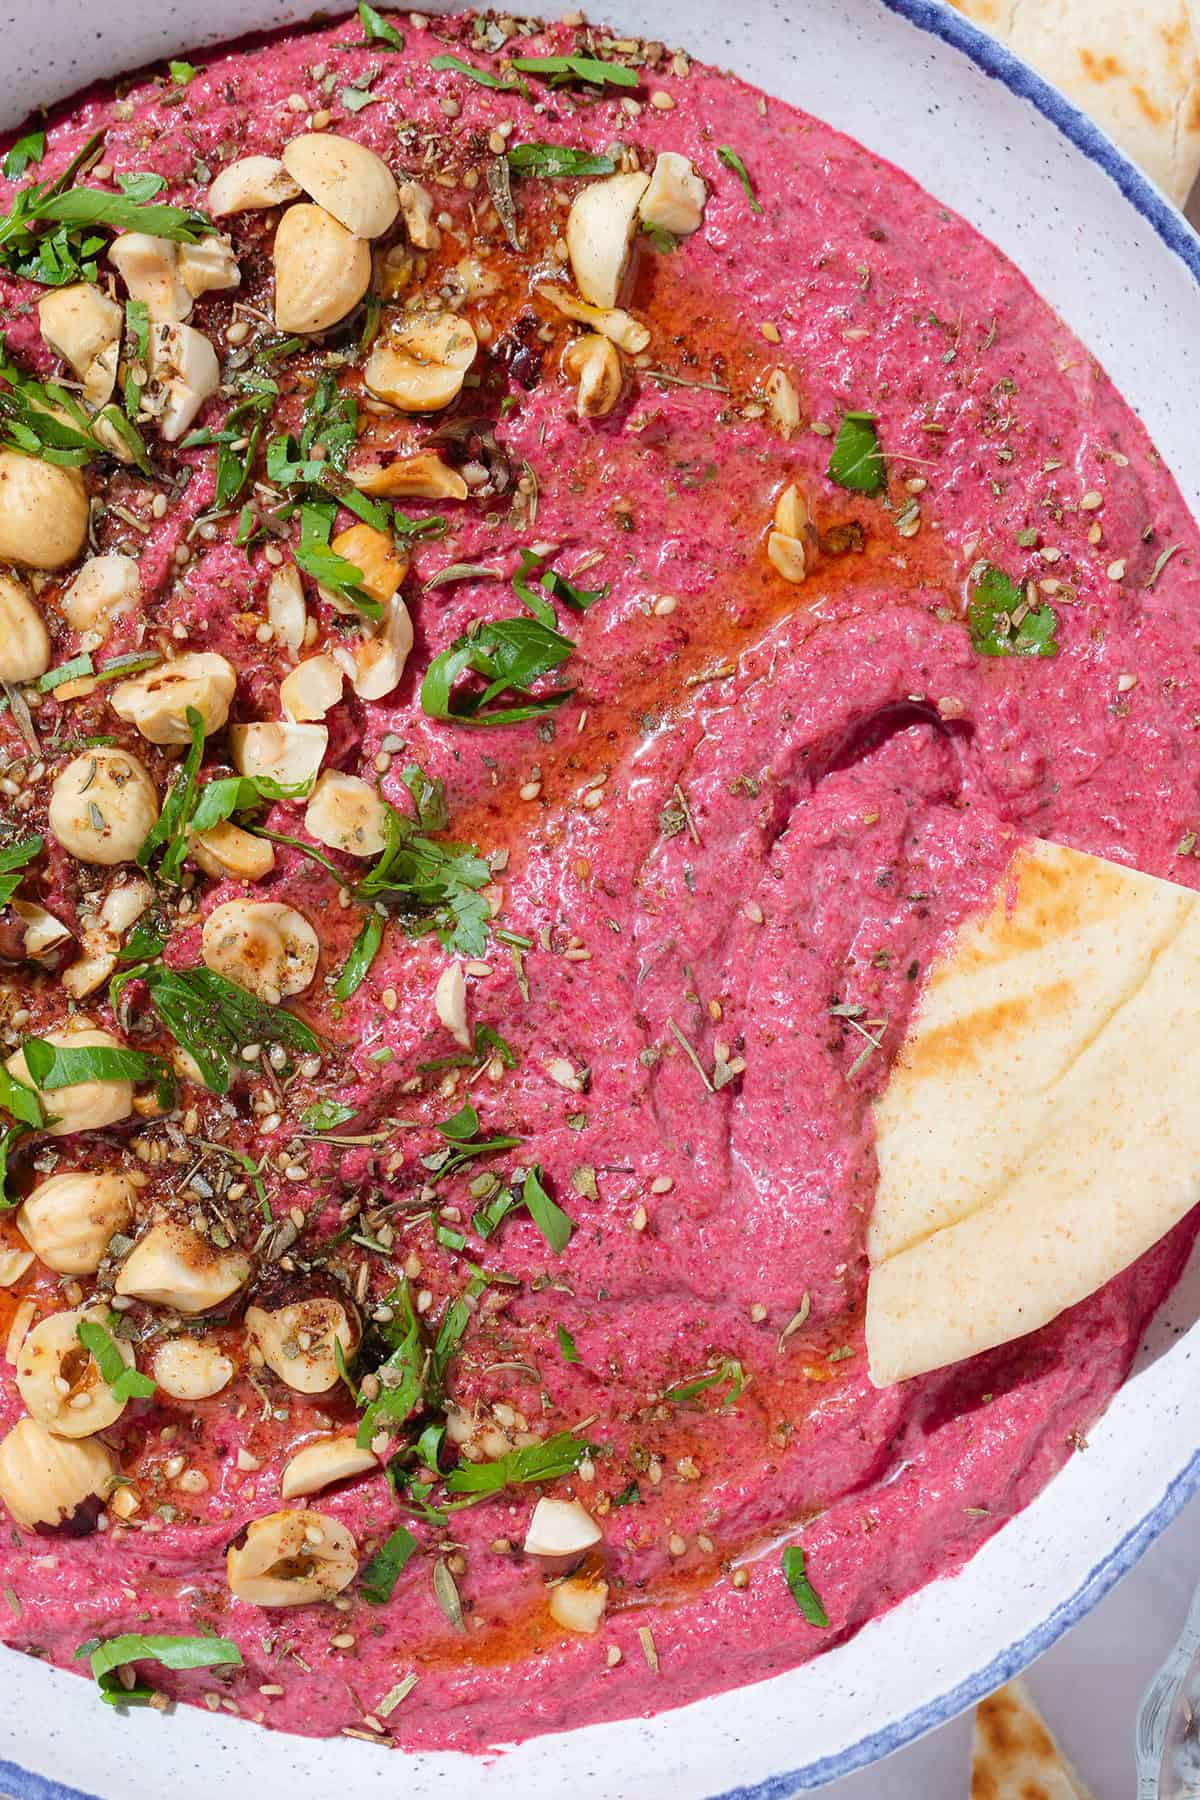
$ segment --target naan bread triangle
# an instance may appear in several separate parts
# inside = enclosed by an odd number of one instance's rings
[[[1033,1331],[1105,1284],[1174,1226],[1200,1198],[1200,898],[1190,890],[1061,846],[1035,841],[1016,850],[987,913],[966,923],[929,979],[875,1115],[879,1180],[866,1242],[870,1261],[866,1328],[871,1380],[880,1387],[949,1364]]]
[[[1182,207],[1200,169],[1200,64],[1194,0],[1149,0],[1133,9],[1126,0],[952,0],[962,13],[1006,44],[1090,116]]]
[[[969,1800],[1091,1800],[1090,1794],[1059,1749],[1023,1681],[1016,1680],[979,1704],[976,1710]]]

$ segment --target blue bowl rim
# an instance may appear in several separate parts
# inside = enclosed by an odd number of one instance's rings
[[[842,1778],[892,1753],[947,1722],[1003,1684],[1047,1650],[1124,1576],[1200,1487],[1200,1451],[1168,1486],[1160,1502],[1092,1569],[1076,1591],[1041,1624],[944,1695],[839,1752],[755,1784],[724,1790],[711,1800],[783,1800]],[[879,0],[888,9],[968,56],[977,66],[1041,112],[1077,148],[1104,171],[1169,250],[1180,258],[1200,284],[1200,240],[1179,212],[1089,117],[1011,52],[940,0]],[[0,1759],[0,1793],[16,1800],[95,1800],[99,1797]]]

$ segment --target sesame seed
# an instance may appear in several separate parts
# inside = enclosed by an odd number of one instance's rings
[[[541,795],[542,785],[540,781],[532,780],[524,783],[519,790],[519,797],[524,801],[534,801]]]
[[[1079,503],[1081,511],[1090,512],[1099,510],[1103,504],[1103,496],[1098,492],[1093,490],[1084,494]]]
[[[676,102],[670,94],[662,90],[655,90],[650,97],[650,103],[653,108],[662,111],[669,111],[674,109]]]
[[[648,1225],[648,1215],[646,1209],[643,1205],[639,1205],[633,1215],[631,1223],[635,1232],[644,1232]]]
[[[778,328],[773,322],[768,321],[760,324],[759,330],[762,337],[770,343],[777,344],[781,342],[781,335]]]
[[[669,1175],[661,1175],[654,1178],[651,1184],[651,1193],[658,1195],[665,1194],[674,1187],[674,1178]]]
[[[764,914],[760,905],[753,900],[745,904],[743,911],[745,918],[753,924],[762,924],[764,920]]]
[[[677,1533],[672,1533],[668,1541],[668,1549],[671,1556],[677,1558],[683,1556],[687,1550],[686,1538]]]
[[[1126,572],[1126,560],[1120,557],[1108,565],[1106,572],[1108,579],[1114,582],[1119,582],[1124,579]]]

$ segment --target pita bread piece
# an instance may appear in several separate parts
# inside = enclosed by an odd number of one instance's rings
[[[1091,1800],[1090,1794],[1059,1749],[1023,1681],[1016,1680],[979,1704],[976,1710],[969,1800]]]
[[[931,974],[875,1115],[879,1183],[866,1243],[870,1261],[866,1329],[871,1380],[880,1387],[950,1364],[1032,1332],[1107,1283],[1173,1227],[1200,1198],[1200,1012],[1200,897],[1186,888],[1040,840],[1016,850],[986,915],[967,921]]]
[[[1195,25],[1197,7],[1188,0],[1149,0],[1135,8],[1121,0],[953,0],[961,12],[1002,41],[1091,116],[1179,206],[1185,201],[1200,169],[1200,63]]]

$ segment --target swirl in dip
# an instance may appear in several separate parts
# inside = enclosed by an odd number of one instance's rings
[[[991,893],[1019,836],[1049,837],[1195,886],[1195,527],[1142,429],[1084,349],[997,251],[892,168],[817,122],[677,53],[564,24],[526,35],[484,18],[411,19],[360,8],[360,18],[178,63],[87,95],[23,137],[5,160],[0,488],[0,811],[7,1208],[0,1223],[5,1640],[67,1666],[83,1646],[110,1697],[193,1699],[282,1729],[460,1749],[668,1706],[790,1668],[968,1558],[1082,1446],[1191,1243],[1186,1224],[1101,1291],[1033,1335],[960,1365],[877,1391],[863,1356],[864,1237],[876,1180],[871,1113],[933,956]]]

